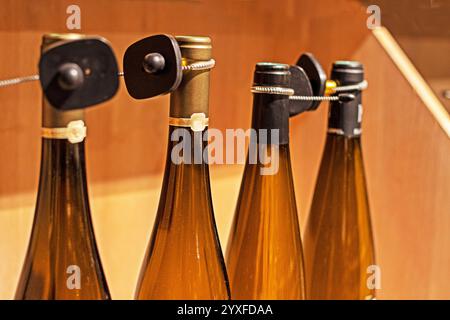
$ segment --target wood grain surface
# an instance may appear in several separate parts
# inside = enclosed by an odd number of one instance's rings
[[[363,152],[366,164],[370,203],[374,224],[377,256],[382,272],[382,289],[378,292],[381,299],[406,298],[450,298],[450,202],[446,197],[450,192],[450,146],[448,137],[385,50],[366,27],[366,8],[356,1],[346,0],[327,1],[279,0],[275,9],[271,0],[225,1],[78,0],[77,4],[81,7],[83,33],[101,35],[110,40],[120,63],[126,47],[136,40],[155,33],[209,35],[213,40],[213,54],[218,64],[212,72],[210,107],[211,127],[223,130],[227,128],[249,128],[252,96],[249,90],[255,63],[261,61],[294,63],[303,51],[312,51],[328,71],[333,60],[358,59],[365,64],[369,88],[364,94]],[[89,133],[87,141],[87,161],[94,226],[101,255],[113,298],[132,299],[142,258],[150,234],[159,197],[167,138],[168,97],[159,97],[149,101],[135,101],[128,97],[123,82],[118,93],[111,101],[87,110]],[[37,188],[40,151],[40,88],[36,82],[0,89],[2,116],[0,123],[0,144],[3,150],[0,171],[0,299],[12,299],[29,237]],[[41,37],[44,32],[65,32],[66,8],[73,1],[57,0],[0,0],[0,79],[36,73]],[[301,227],[305,223],[311,200],[325,137],[328,105],[323,104],[316,112],[303,114],[291,120],[291,152]],[[226,243],[239,187],[242,166],[217,166],[212,167],[212,190],[218,228],[223,248]]]

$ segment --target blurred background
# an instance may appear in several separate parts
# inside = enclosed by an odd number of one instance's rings
[[[249,128],[252,97],[250,90],[254,65],[260,61],[295,63],[302,52],[312,52],[328,72],[334,60],[355,59],[364,63],[369,87],[363,94],[363,150],[371,211],[375,235],[376,257],[381,269],[381,288],[378,299],[450,299],[450,131],[450,26],[450,0],[404,0],[386,1],[326,0],[229,0],[225,1],[181,0],[34,0],[0,0],[0,79],[36,73],[42,34],[50,32],[77,32],[102,35],[110,41],[120,63],[125,50],[134,41],[156,33],[206,35],[212,38],[216,66],[212,71],[210,107],[210,126],[214,128]],[[152,227],[160,192],[166,149],[169,97],[165,96],[146,101],[131,100],[122,81],[120,91],[112,100],[88,110],[87,166],[91,206],[98,246],[113,299],[132,299],[140,266]],[[30,235],[37,189],[40,155],[41,91],[38,82],[0,89],[0,143],[2,150],[0,169],[0,300],[13,297]],[[324,102],[316,112],[304,114],[291,120],[291,153],[301,229],[306,222],[326,134],[328,105]],[[227,241],[243,167],[215,165],[210,172],[216,219],[223,249]],[[74,3],[81,8],[81,30],[68,30],[66,8]],[[381,28],[368,29],[371,13],[366,11],[371,4],[380,7]]]

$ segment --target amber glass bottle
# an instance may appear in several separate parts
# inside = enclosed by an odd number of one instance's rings
[[[31,237],[15,298],[24,299],[109,299],[110,296],[97,249],[91,220],[86,178],[85,157],[85,148],[84,141],[72,142],[66,139],[54,138],[45,135],[42,140],[41,166],[37,202]],[[60,111],[52,107],[44,97],[43,106],[43,127],[48,129],[57,128],[64,128],[70,123],[82,124],[84,117],[84,111],[80,109],[76,111]],[[44,36],[42,48],[44,52],[49,44],[54,44],[59,41],[67,41],[80,38],[82,35],[59,35],[54,34]]]
[[[150,242],[144,259],[136,294],[136,299],[229,299],[230,294],[225,266],[215,224],[210,188],[208,164],[201,158],[207,142],[202,140],[205,129],[201,128],[208,116],[209,84],[209,70],[191,71],[183,72],[183,79],[178,89],[171,94],[170,102],[169,141],[163,185],[157,215]],[[188,63],[209,60],[211,56],[211,43],[208,37],[190,37],[184,36],[175,38],[180,46],[183,59]],[[185,148],[181,152],[176,151],[181,142]],[[180,142],[172,137],[181,137]],[[181,160],[176,155],[182,155]]]
[[[307,279],[308,297],[312,299],[373,299],[375,295],[375,289],[371,287],[367,280],[371,274],[367,268],[375,264],[373,240],[360,139],[362,108],[360,91],[354,91],[356,99],[349,102],[334,102],[330,103],[329,126],[325,148],[318,176],[313,200],[304,238],[305,258]],[[358,83],[364,80],[363,68],[361,64],[357,62],[340,61],[334,63],[331,76],[340,86]]]
[[[262,174],[263,170],[275,164],[267,161],[256,161],[251,161],[250,151],[247,157],[236,210],[227,249],[227,263],[233,299],[301,299],[305,297],[302,247],[299,228],[289,152],[289,100],[287,95],[267,94],[254,93],[252,128],[260,132],[267,130],[268,136],[267,140],[261,140],[258,133],[258,148],[265,146],[266,155],[275,162],[278,157],[278,170],[273,170],[268,174]],[[255,66],[254,86],[272,86],[289,88],[290,77],[289,66],[281,64],[267,63],[260,63]],[[278,142],[270,135],[272,129],[278,130],[279,135]]]

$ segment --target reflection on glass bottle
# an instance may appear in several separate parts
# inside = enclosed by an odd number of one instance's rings
[[[15,298],[20,299],[109,299],[110,295],[100,260],[95,240],[91,218],[87,188],[85,161],[85,148],[84,141],[77,142],[43,136],[42,144],[41,166],[37,202],[31,237]],[[60,111],[52,107],[44,98],[43,107],[43,128],[65,128],[69,123],[81,125],[83,130],[84,110]],[[43,48],[58,41],[81,37],[81,35],[49,35],[44,37]]]
[[[207,142],[203,140],[204,131],[194,131],[193,127],[183,127],[182,123],[189,122],[195,118],[201,122],[208,114],[209,84],[209,70],[193,71],[184,71],[182,82],[178,89],[171,94],[170,107],[170,121],[168,149],[163,185],[156,219],[150,243],[145,256],[136,293],[136,299],[229,299],[230,296],[226,271],[215,223],[211,196],[208,164],[201,159]],[[183,57],[187,62],[211,60],[211,46],[210,39],[206,37],[176,37]],[[181,142],[184,149],[174,152]],[[170,139],[177,136],[181,139]]]
[[[313,200],[304,238],[305,258],[308,294],[308,298],[315,299],[375,299],[375,289],[373,285],[377,281],[371,281],[371,266],[375,264],[373,239],[360,140],[362,108],[360,91],[355,91],[356,100],[348,102],[334,102],[330,103],[329,127],[323,156],[318,176]],[[364,80],[363,67],[359,62],[338,61],[334,63],[331,78],[341,86],[359,83]]]
[[[260,132],[267,130],[268,138],[264,141],[258,138],[257,150],[262,150],[262,159],[268,158],[278,162],[276,170],[263,175],[261,169],[267,169],[266,161],[250,162],[251,148],[248,154],[227,250],[227,264],[233,299],[303,299],[305,295],[304,282],[303,257],[289,152],[289,100],[287,95],[265,94],[254,94],[252,128]],[[254,86],[272,86],[289,88],[290,73],[288,65],[268,63],[260,63],[255,66]],[[272,138],[271,132],[279,132],[278,141]]]

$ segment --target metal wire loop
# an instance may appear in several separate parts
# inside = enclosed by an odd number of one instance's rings
[[[188,65],[182,66],[182,70],[185,71],[195,71],[212,69],[215,65],[215,60],[213,59],[209,59],[211,60],[204,61],[200,61],[194,62]]]

